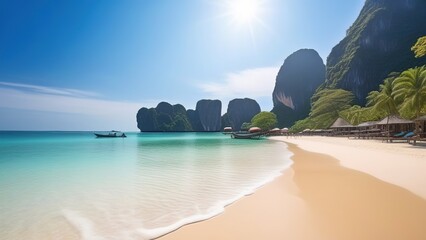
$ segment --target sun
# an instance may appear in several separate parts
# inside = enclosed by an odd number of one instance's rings
[[[232,37],[237,36],[249,37],[254,45],[256,45],[255,36],[258,35],[259,28],[269,31],[270,28],[265,20],[269,20],[272,12],[270,6],[272,0],[208,0],[212,5],[217,7],[216,9],[219,14],[212,19],[219,20],[220,24],[227,23],[227,27],[231,26],[231,31],[229,35]]]
[[[228,0],[227,5],[228,10],[228,14],[232,19],[232,21],[238,24],[252,24],[255,20],[259,18],[260,0]]]

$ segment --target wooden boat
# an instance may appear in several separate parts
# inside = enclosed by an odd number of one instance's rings
[[[98,133],[96,132],[94,133],[96,137],[101,138],[110,138],[119,137],[123,138],[128,137],[125,134],[119,131],[112,130],[112,131],[104,133],[100,133],[98,131]]]
[[[259,139],[264,136],[265,136],[265,133],[261,132],[249,133],[251,132],[238,132],[240,133],[235,132],[233,134],[232,132],[231,138],[240,139]]]

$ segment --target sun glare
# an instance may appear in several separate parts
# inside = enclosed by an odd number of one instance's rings
[[[210,0],[212,4],[218,6],[217,11],[218,9],[219,15],[214,18],[221,19],[221,23],[228,23],[228,25],[232,27],[233,32],[232,36],[247,36],[244,34],[248,33],[254,45],[256,45],[255,36],[259,27],[266,29],[269,29],[266,23],[263,18],[267,17],[271,12],[269,7],[270,3],[270,0]]]
[[[229,0],[228,2],[229,14],[236,23],[241,24],[251,24],[257,17],[258,19],[259,7],[260,7],[259,0]]]

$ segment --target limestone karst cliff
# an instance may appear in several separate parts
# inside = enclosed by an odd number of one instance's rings
[[[365,99],[370,91],[377,90],[379,85],[388,74],[392,72],[400,72],[409,68],[426,64],[426,58],[415,58],[410,49],[419,37],[426,35],[426,0],[367,0],[358,17],[351,27],[348,29],[345,38],[333,48],[327,59],[327,69],[326,82],[322,88],[340,88],[354,92],[356,103],[364,105],[366,101]]]
[[[222,105],[220,100],[208,100],[204,99],[197,102],[195,111],[198,113],[199,119],[203,129],[203,131],[220,131],[221,129],[221,113]]]
[[[317,88],[324,83],[325,77],[325,66],[322,59],[316,51],[312,49],[302,49],[295,52],[286,58],[277,75],[275,87],[273,93],[273,99],[274,107],[272,111],[277,115],[279,127],[289,127],[294,124],[295,121],[302,119],[308,116],[310,109],[310,99]]]
[[[172,105],[170,103],[164,102],[159,103],[155,108],[146,108],[144,107],[139,110],[136,117],[137,125],[141,132],[183,132],[192,131],[209,132],[220,131],[221,127],[221,102],[218,100],[200,100],[197,104],[196,110],[186,110],[184,106],[180,104]]]
[[[255,100],[247,98],[243,98],[245,99],[234,99],[229,102],[227,110],[227,114],[228,120],[230,125],[234,131],[238,131],[241,129],[241,125],[245,122],[250,122],[253,117],[261,111],[259,104],[255,101]]]
[[[192,127],[186,113],[186,109],[180,104],[172,105],[166,102],[160,102],[156,108],[141,108],[138,112],[136,117],[137,121],[137,125],[140,131],[147,132],[177,131],[179,132],[188,131],[193,131]]]

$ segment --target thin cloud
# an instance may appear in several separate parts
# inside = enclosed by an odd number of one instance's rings
[[[206,83],[199,85],[202,91],[206,92],[213,97],[219,98],[226,99],[238,97],[248,97],[255,98],[271,96],[274,87],[276,76],[279,70],[279,67],[264,67],[262,68],[256,68],[243,70],[238,72],[232,73],[227,74],[224,80],[222,81]]]
[[[56,113],[62,116],[73,116],[75,122],[81,122],[80,129],[92,129],[100,126],[120,127],[123,129],[136,129],[136,113],[142,107],[153,106],[157,104],[157,101],[136,102],[118,101],[105,100],[94,98],[88,96],[100,96],[96,93],[83,91],[75,89],[59,89],[41,86],[0,82],[0,108],[5,109],[29,110],[28,118],[31,119],[31,111]],[[82,122],[82,119],[88,119],[92,119],[92,122]],[[51,122],[55,120],[46,118],[45,122]],[[68,129],[66,125],[63,129]],[[52,116],[47,113],[46,116]],[[0,126],[6,128],[9,126]]]
[[[142,104],[137,103],[113,101],[82,97],[57,95],[53,94],[28,92],[24,92],[13,89],[0,88],[0,107],[19,109],[56,112],[63,113],[75,113],[91,115],[112,115],[120,113],[127,113],[130,111],[134,114]]]
[[[58,88],[35,85],[17,83],[0,81],[1,86],[19,90],[32,92],[36,93],[40,93],[54,95],[58,95],[74,97],[95,97],[99,96],[99,94],[94,92],[78,90],[79,89],[65,88]]]

